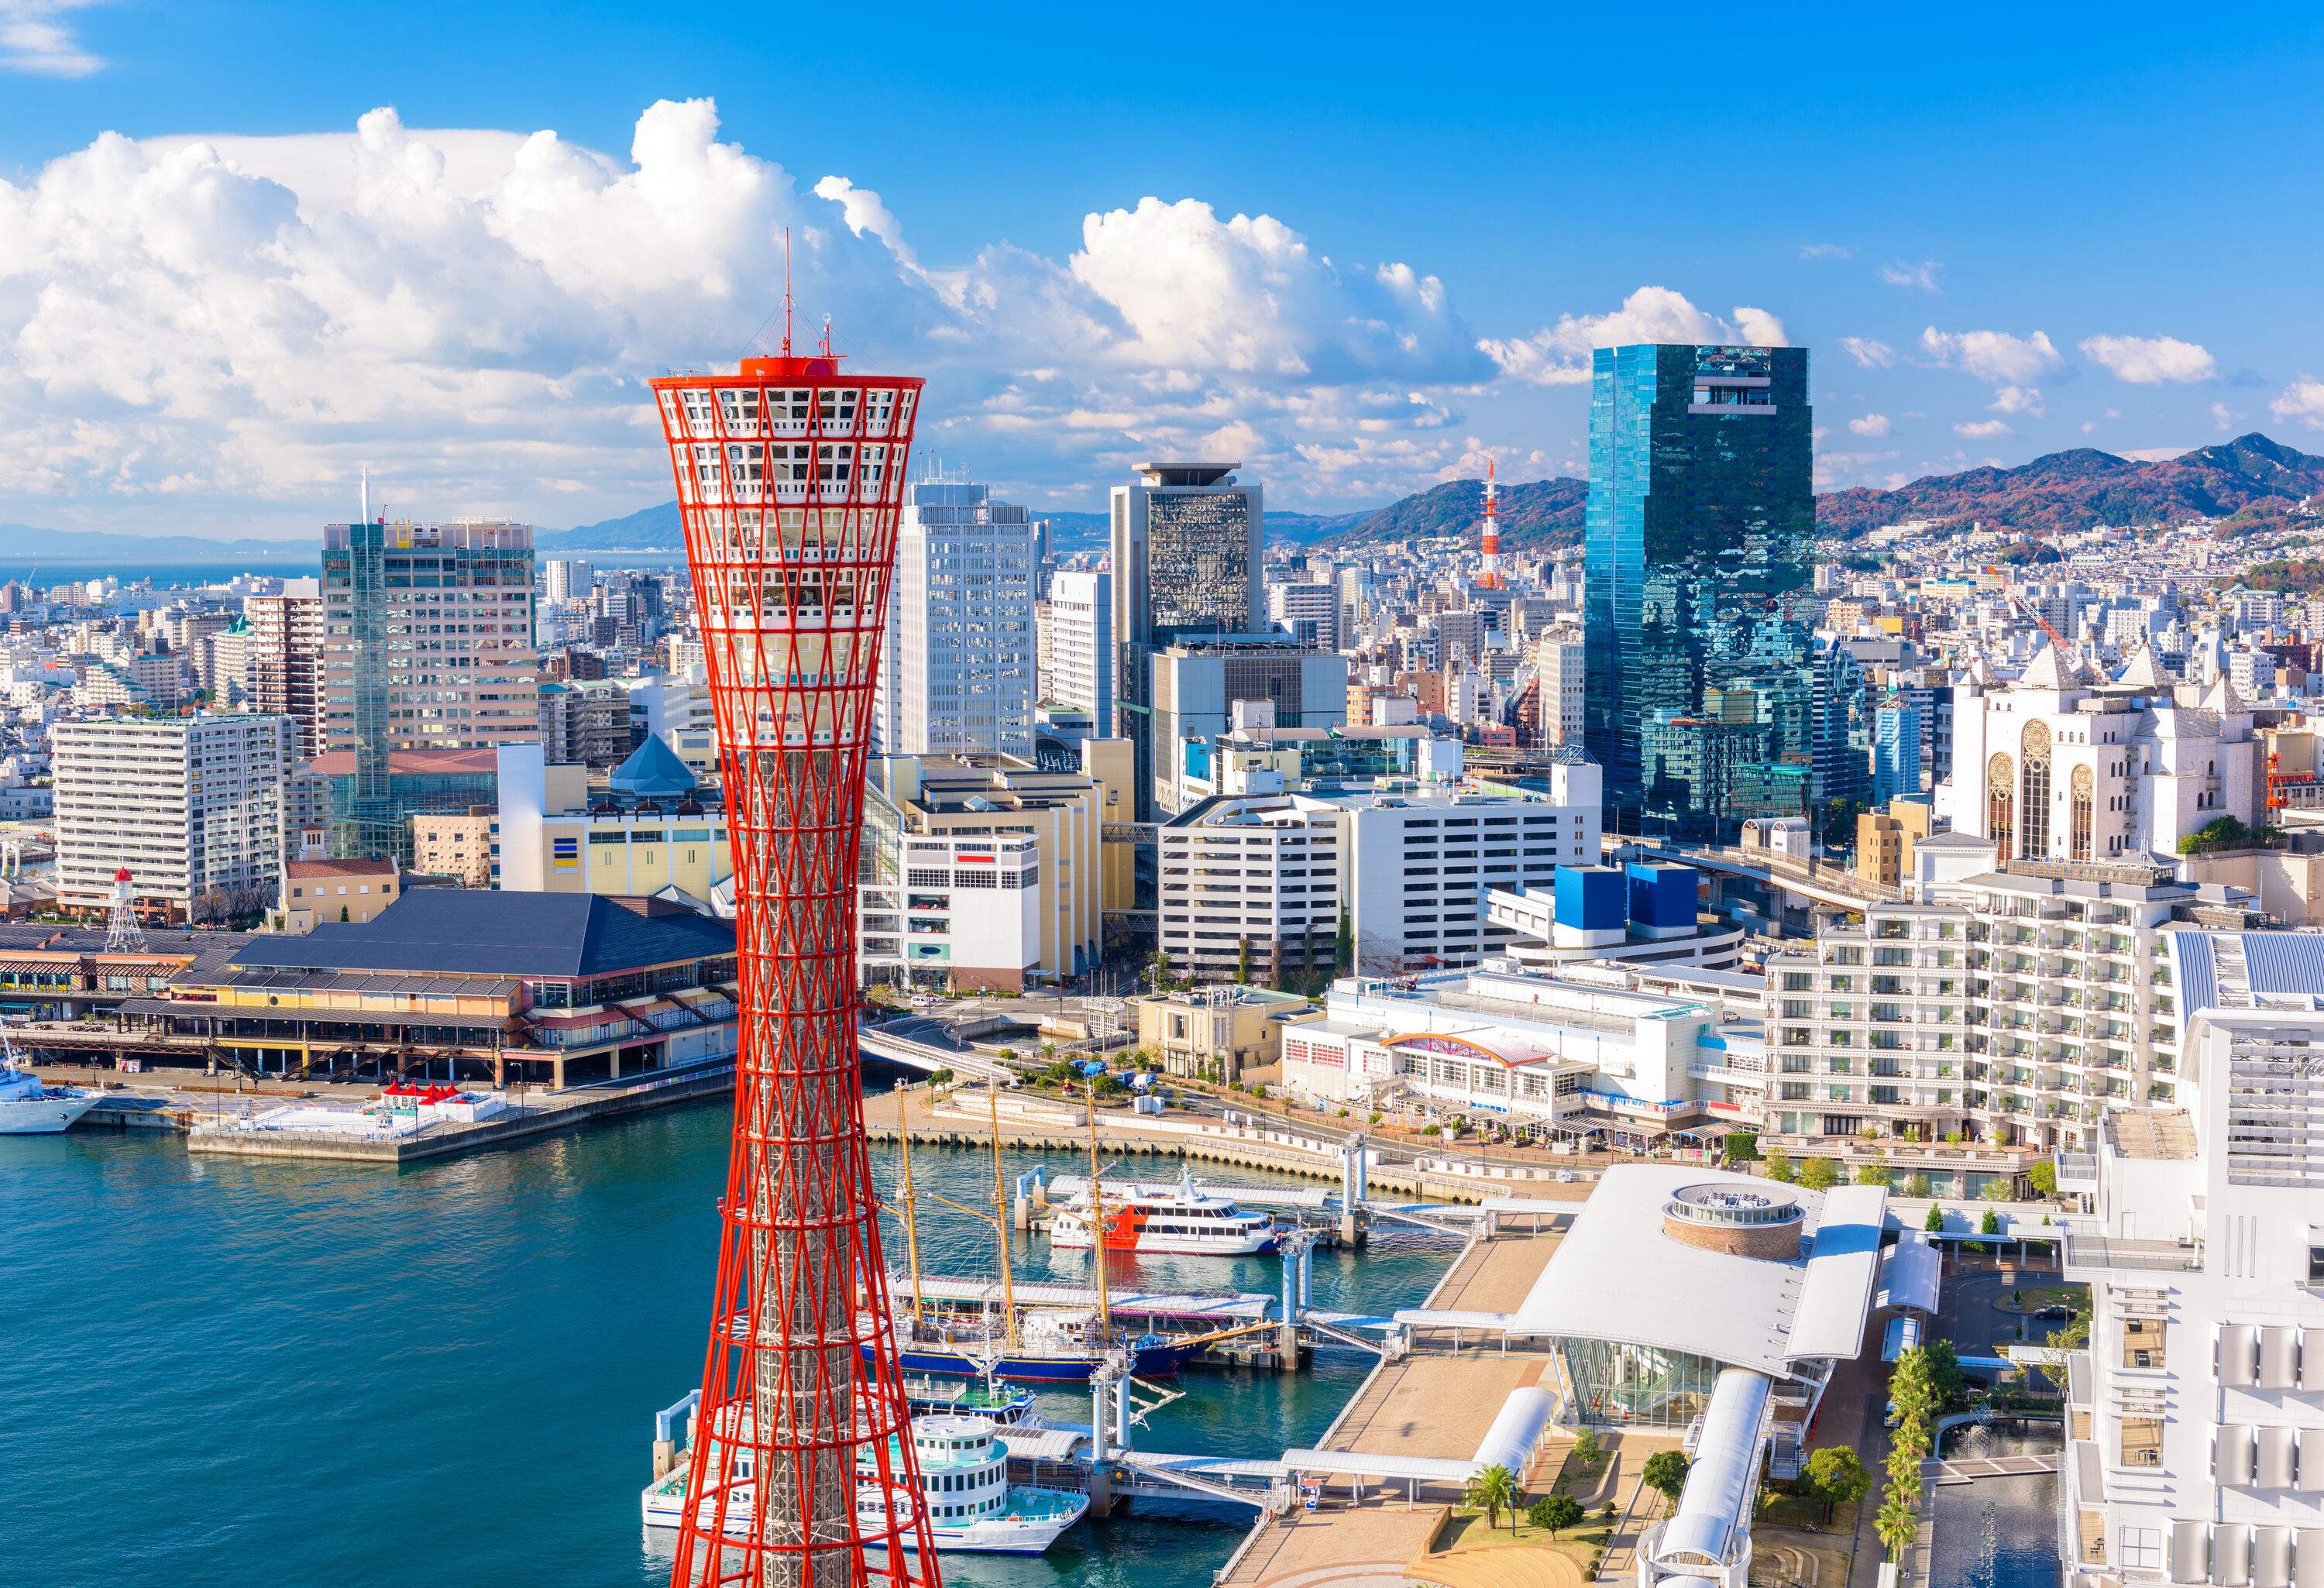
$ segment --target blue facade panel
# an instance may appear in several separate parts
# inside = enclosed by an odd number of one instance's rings
[[[1620,872],[1606,866],[1559,866],[1556,871],[1554,920],[1561,926],[1592,931],[1621,928],[1626,924],[1625,875]]]
[[[1648,862],[1632,862],[1628,865],[1628,919],[1637,926],[1660,928],[1692,927],[1696,922],[1699,872],[1690,866]]]

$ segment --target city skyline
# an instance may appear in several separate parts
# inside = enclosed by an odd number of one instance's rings
[[[1349,48],[1238,17],[1236,68],[1185,74],[1134,107],[1094,87],[1123,33],[1094,23],[1035,57],[1076,136],[1001,118],[971,139],[918,137],[1017,63],[1003,42],[927,14],[901,50],[852,35],[734,34],[729,62],[707,66],[587,10],[534,43],[566,67],[475,93],[473,33],[350,38],[338,18],[309,18],[257,48],[258,8],[197,39],[123,6],[19,4],[0,48],[0,207],[17,239],[0,268],[0,417],[27,439],[0,476],[0,520],[64,528],[291,538],[332,516],[365,461],[396,505],[565,527],[655,504],[642,380],[673,359],[733,359],[780,307],[780,228],[791,226],[803,328],[870,358],[926,355],[932,445],[1035,510],[1096,508],[1129,464],[1150,456],[1235,457],[1289,509],[1374,506],[1499,457],[1505,480],[1584,472],[1588,355],[1615,342],[1779,342],[1818,348],[1819,485],[1873,485],[2089,444],[2135,457],[2261,429],[2293,445],[2324,440],[2324,350],[2284,336],[2260,306],[2303,292],[2314,223],[2266,206],[2269,166],[2236,158],[2312,136],[2314,109],[2264,86],[2316,63],[2317,24],[2288,20],[2258,46],[2070,36],[2048,19],[2006,36],[1961,23],[1969,64],[1776,31],[1785,59],[1715,124],[1640,105],[1609,77],[1544,96],[1480,95],[1438,125],[1410,108],[1455,87],[1442,67],[1388,88],[1349,69]],[[2155,247],[2174,187],[2247,224],[2230,252]],[[798,58],[807,113],[773,117],[744,74]],[[893,87],[881,115],[815,115],[871,80]],[[337,49],[364,60],[355,73],[297,72]],[[2121,181],[2125,141],[2147,162],[2140,182]],[[1612,50],[1620,37],[1581,32],[1564,48]]]

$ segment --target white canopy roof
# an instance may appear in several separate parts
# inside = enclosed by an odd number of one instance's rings
[[[1767,1377],[1731,1368],[1719,1375],[1702,1420],[1698,1445],[1674,1515],[1660,1535],[1653,1552],[1656,1565],[1728,1565],[1738,1537],[1748,1534],[1762,1431],[1771,1385]]]
[[[1905,1231],[1895,1245],[1884,1253],[1874,1306],[1878,1308],[1906,1309],[1932,1313],[1938,1310],[1941,1284],[1941,1260],[1938,1250],[1923,1230]]]
[[[1682,1165],[1638,1164],[1609,1168],[1508,1326],[1511,1332],[1637,1343],[1786,1378],[1796,1357],[1853,1357],[1858,1349],[1872,1288],[1886,1192],[1878,1186],[1846,1186],[1823,1194],[1784,1186],[1803,1205],[1813,1249],[1805,1260],[1771,1260],[1712,1251],[1675,1241],[1664,1232],[1665,1205],[1683,1186],[1729,1184],[1756,1192],[1771,1189],[1764,1179]]]

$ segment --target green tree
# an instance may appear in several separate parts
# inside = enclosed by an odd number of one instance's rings
[[[1891,1184],[1893,1171],[1886,1162],[1876,1156],[1859,1164],[1855,1177],[1858,1184],[1886,1186]]]
[[[1824,1519],[1829,1524],[1837,1507],[1854,1504],[1870,1491],[1874,1479],[1853,1447],[1830,1446],[1814,1450],[1804,1465],[1803,1475],[1806,1488],[1822,1504]]]
[[[1158,992],[1168,990],[1173,979],[1173,966],[1167,951],[1157,946],[1148,961],[1148,971],[1155,991]]]
[[[1354,939],[1351,913],[1344,907],[1341,911],[1334,942],[1333,963],[1336,974],[1345,975],[1352,969],[1354,958]]]
[[[1690,1463],[1683,1452],[1673,1449],[1656,1452],[1648,1457],[1641,1471],[1645,1483],[1674,1501],[1683,1489]]]
[[[1995,1209],[1988,1207],[1983,1213],[1979,1224],[1979,1234],[1989,1236],[1997,1236],[2003,1232],[1998,1214]]]
[[[1932,1392],[1939,1408],[1966,1393],[1967,1382],[1953,1343],[1946,1340],[1934,1340],[1916,1348],[1925,1364]]]
[[[1816,1157],[1807,1159],[1801,1169],[1800,1184],[1807,1189],[1819,1191],[1829,1190],[1840,1182],[1840,1169],[1836,1161],[1829,1158]]]
[[[1505,1465],[1497,1463],[1480,1470],[1469,1482],[1464,1491],[1465,1502],[1487,1514],[1489,1528],[1497,1527],[1499,1515],[1504,1510],[1510,1511],[1514,1517],[1521,1499],[1518,1482],[1514,1473]]]
[[[1724,1160],[1729,1163],[1751,1161],[1759,1159],[1758,1139],[1756,1132],[1743,1131],[1731,1131],[1722,1140],[1722,1154]]]
[[[2054,1197],[2057,1194],[2056,1167],[2053,1159],[2038,1159],[2029,1167],[2027,1176],[2030,1186],[2036,1196],[2043,1197]]]
[[[1923,1228],[1926,1233],[1938,1233],[1943,1232],[1945,1222],[1943,1209],[1939,1205],[1932,1203],[1924,1218]]]
[[[1570,1494],[1557,1493],[1534,1502],[1526,1514],[1529,1525],[1552,1532],[1554,1536],[1580,1524],[1585,1519],[1586,1513],[1581,1502]]]
[[[1845,799],[1833,799],[1827,803],[1821,836],[1823,847],[1828,851],[1853,850],[1856,839],[1857,818],[1869,808],[1861,801]]]
[[[1763,1153],[1763,1171],[1767,1179],[1788,1184],[1795,1178],[1795,1172],[1788,1155],[1780,1147],[1767,1147]]]
[[[1252,967],[1252,954],[1250,941],[1247,936],[1239,939],[1236,964],[1233,979],[1237,984],[1249,984]]]
[[[1931,1182],[1924,1173],[1914,1171],[1907,1175],[1904,1183],[1901,1194],[1904,1197],[1915,1199],[1924,1198],[1930,1196],[1932,1189]]]
[[[1572,1460],[1586,1470],[1594,1471],[1603,1463],[1605,1456],[1602,1445],[1593,1428],[1584,1426],[1576,1436],[1571,1454]]]

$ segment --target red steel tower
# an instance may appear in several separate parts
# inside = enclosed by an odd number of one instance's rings
[[[863,1128],[856,1032],[855,898],[866,753],[919,379],[843,374],[826,335],[819,355],[743,358],[734,374],[678,374],[652,381],[670,451],[720,741],[734,872],[741,1022],[733,1138],[712,1326],[690,1454],[688,1514],[678,1533],[674,1584],[808,1588],[938,1583],[936,1558],[919,1487],[894,1342]]]
[[[1476,588],[1500,589],[1508,586],[1500,564],[1497,481],[1495,475],[1495,459],[1488,458],[1488,476],[1482,490],[1483,516],[1480,539],[1480,569],[1474,585]]]

